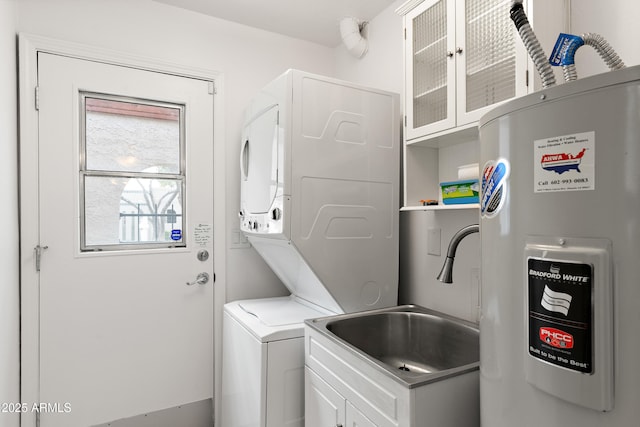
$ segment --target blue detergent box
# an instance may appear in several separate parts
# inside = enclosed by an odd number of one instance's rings
[[[472,180],[463,180],[447,182],[441,182],[440,184],[442,195],[443,204],[464,204],[479,203],[479,182],[476,178]]]

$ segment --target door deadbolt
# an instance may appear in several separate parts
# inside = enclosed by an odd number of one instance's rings
[[[204,262],[205,261],[209,258],[209,254],[207,250],[205,249],[201,249],[197,254],[197,259]]]

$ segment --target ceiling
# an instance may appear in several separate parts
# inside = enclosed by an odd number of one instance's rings
[[[395,0],[154,0],[159,2],[242,24],[335,48],[341,41],[339,29],[339,21],[345,17],[353,17],[363,21],[369,21],[390,5]]]

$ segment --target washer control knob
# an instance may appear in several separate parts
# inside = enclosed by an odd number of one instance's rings
[[[280,208],[276,207],[271,212],[271,219],[276,221],[281,219],[282,213]]]

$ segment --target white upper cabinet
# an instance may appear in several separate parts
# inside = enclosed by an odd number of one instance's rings
[[[439,182],[457,180],[457,167],[478,162],[478,120],[488,111],[503,102],[541,89],[542,84],[535,67],[510,17],[510,0],[409,0],[395,11],[404,17],[405,42],[404,46],[405,68],[403,175],[404,173],[403,209],[441,210],[477,208],[477,205],[453,205],[423,206],[422,199],[442,200]],[[548,56],[551,52],[559,33],[568,31],[570,0],[525,0],[524,5],[528,20],[542,48]],[[562,72],[558,68],[555,72],[558,84],[563,83]]]
[[[529,84],[532,67],[524,47],[510,18],[510,0],[411,0],[399,8],[397,12],[404,15],[405,31],[405,139],[409,143],[475,126],[481,116],[499,103],[523,95],[536,89],[533,83]],[[564,9],[558,6],[564,0],[555,0],[556,6],[546,9],[549,0],[540,0],[528,6],[529,18],[533,28],[533,16],[543,15],[538,11],[543,8],[548,11],[539,21],[547,21],[539,26],[545,30],[544,39],[552,45],[543,47],[550,50],[566,19]]]

